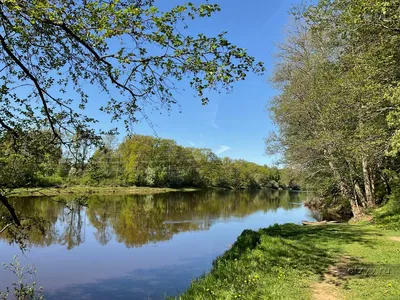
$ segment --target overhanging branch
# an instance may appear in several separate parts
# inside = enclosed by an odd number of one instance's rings
[[[8,46],[3,36],[0,33],[0,43],[2,47],[4,50],[8,55],[22,70],[26,75],[33,83],[38,93],[40,98],[47,118],[52,131],[55,137],[61,140],[61,138],[55,128],[50,113],[43,91],[37,79],[25,66],[14,54]]]
[[[21,226],[20,220],[16,214],[15,210],[11,204],[10,204],[5,196],[0,194],[0,202],[6,207],[10,214],[14,222],[17,226]]]

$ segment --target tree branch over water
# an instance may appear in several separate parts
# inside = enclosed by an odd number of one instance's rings
[[[15,210],[12,205],[11,206],[7,199],[7,198],[1,194],[0,195],[0,202],[6,207],[10,214],[16,226],[21,226],[20,220],[16,214]]]

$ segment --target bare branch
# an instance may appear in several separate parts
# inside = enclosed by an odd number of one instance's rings
[[[12,223],[10,223],[8,224],[0,230],[0,234],[2,234],[8,227],[12,225]]]

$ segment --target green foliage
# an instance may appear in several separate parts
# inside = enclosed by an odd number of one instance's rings
[[[400,188],[399,179],[397,175],[394,180],[395,181],[394,185],[395,187],[386,204],[374,213],[374,221],[382,228],[389,230],[400,230]]]
[[[209,149],[185,148],[176,144],[174,141],[170,140],[154,138],[149,136],[133,135],[125,139],[118,149],[125,179],[128,184],[133,184],[139,186],[167,186],[174,187],[187,186],[210,187],[221,187],[235,189],[268,188],[281,188],[279,170],[275,168],[271,168],[242,160],[234,160],[227,158],[220,159]]]
[[[10,154],[7,158],[0,158],[0,179],[3,188],[13,188],[31,185],[34,180],[34,164],[27,158],[21,155],[14,154]],[[14,174],[11,177],[10,174]]]
[[[42,287],[37,288],[35,281],[31,282],[32,278],[36,276],[37,271],[34,267],[30,266],[25,267],[21,266],[17,256],[14,256],[14,261],[8,265],[3,263],[4,268],[11,272],[17,277],[17,281],[13,283],[10,290],[9,286],[5,292],[0,292],[0,298],[6,300],[11,296],[17,300],[44,300],[43,289]]]
[[[55,175],[58,164],[61,157],[61,148],[59,144],[55,143],[51,143],[52,137],[50,132],[46,131],[38,131],[27,134],[26,138],[18,140],[18,144],[16,144],[12,136],[5,134],[0,135],[0,188],[5,189],[9,189],[19,187],[33,186],[40,185],[40,186],[53,185],[60,180]]]
[[[59,186],[63,184],[64,182],[64,178],[60,176],[56,175],[49,176],[45,176],[41,174],[36,174],[34,180],[34,186],[39,187],[50,187]]]
[[[81,138],[95,138],[91,125],[97,120],[84,114],[87,103],[95,100],[89,98],[85,84],[95,85],[102,93],[105,102],[100,103],[101,110],[111,114],[114,119],[123,119],[128,129],[129,121],[137,121],[137,113],[144,114],[143,107],[153,102],[156,109],[162,107],[168,109],[176,102],[174,95],[176,82],[189,79],[190,85],[205,105],[208,101],[203,91],[210,89],[219,90],[230,90],[234,82],[244,80],[249,72],[263,73],[265,67],[243,49],[231,43],[223,32],[215,36],[207,36],[202,33],[191,35],[187,30],[191,20],[210,17],[221,10],[219,5],[207,3],[197,5],[190,3],[176,6],[166,11],[159,10],[154,0],[112,0],[105,3],[101,0],[90,0],[78,2],[71,0],[18,1],[8,0],[2,2],[0,44],[2,51],[0,56],[2,84],[0,90],[0,126],[18,140],[27,128],[50,128],[54,137],[72,142],[67,136],[72,132],[78,132]]]
[[[390,192],[388,181],[384,174],[384,170],[397,170],[398,144],[398,86],[400,78],[399,55],[400,37],[396,28],[398,19],[398,1],[352,1],[342,0],[328,1],[322,0],[317,4],[293,11],[297,20],[278,53],[279,61],[276,66],[272,81],[282,92],[272,100],[271,109],[275,121],[279,127],[279,134],[272,135],[268,142],[268,151],[283,151],[283,161],[290,167],[296,170],[323,194],[325,182],[330,181],[337,185],[341,197],[348,199],[354,217],[384,202]]]
[[[96,184],[104,184],[107,180],[116,179],[119,177],[122,171],[122,167],[119,161],[119,154],[112,149],[103,148],[96,150],[90,159],[88,163],[85,175],[89,178],[89,183]]]
[[[87,152],[84,159],[78,158],[79,162],[69,155],[61,157],[61,147],[56,145],[42,150],[42,156],[36,156],[34,149],[30,150],[27,146],[24,154],[14,154],[12,149],[3,145],[4,158],[0,158],[2,184],[3,188],[31,187],[35,186],[46,187],[56,186],[64,184],[75,185],[81,184],[86,185],[100,186],[109,185],[120,186],[128,185],[156,187],[218,187],[234,189],[255,189],[266,188],[281,189],[286,188],[297,189],[298,187],[294,182],[290,170],[285,170],[285,182],[281,181],[281,170],[275,167],[262,166],[242,160],[234,160],[227,158],[221,159],[209,149],[187,148],[177,145],[175,141],[171,140],[139,135],[133,135],[126,138],[119,146],[104,144],[91,152],[85,147],[77,152]],[[8,176],[11,172],[15,176]]]

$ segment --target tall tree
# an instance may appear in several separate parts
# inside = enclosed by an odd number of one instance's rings
[[[280,51],[280,62],[276,68],[273,80],[281,90],[281,94],[274,100],[271,106],[274,117],[280,128],[277,136],[269,141],[269,147],[273,148],[275,141],[284,151],[285,161],[293,167],[304,171],[320,190],[328,183],[335,185],[340,191],[340,196],[348,199],[354,216],[358,216],[366,209],[374,208],[378,199],[376,195],[377,186],[384,183],[383,169],[387,168],[387,154],[394,151],[395,156],[398,150],[392,146],[396,136],[396,122],[392,118],[397,110],[393,96],[399,81],[399,68],[398,39],[394,26],[393,17],[398,15],[398,7],[386,1],[345,0],[323,1],[295,13],[298,19],[297,30],[294,34],[290,34]]]

